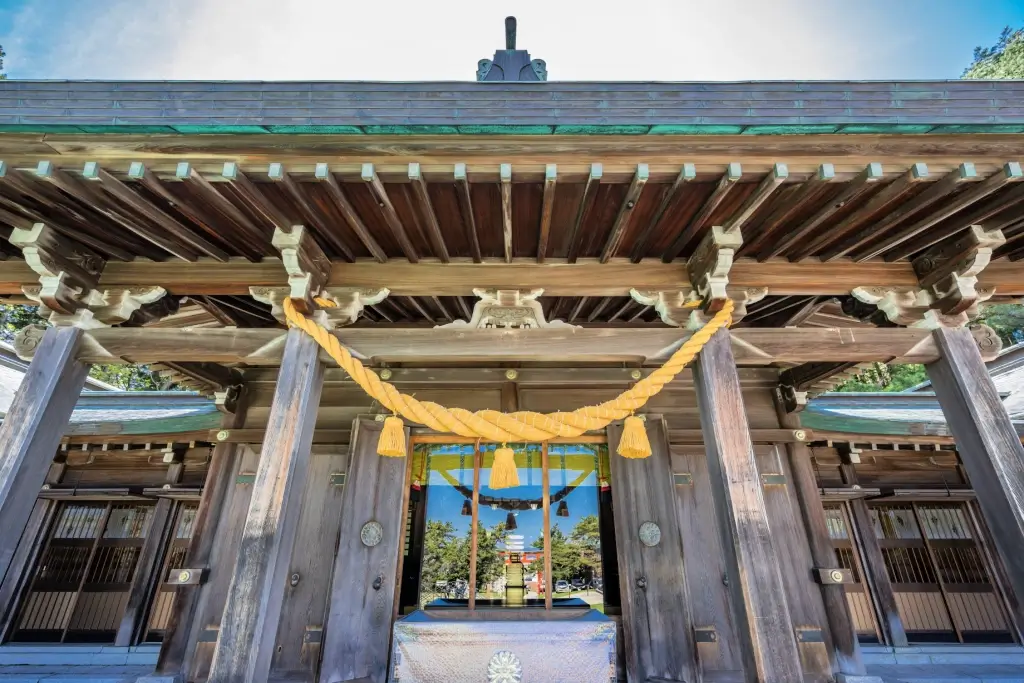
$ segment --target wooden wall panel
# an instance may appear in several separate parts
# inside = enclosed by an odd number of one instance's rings
[[[702,447],[672,448],[672,474],[690,474],[690,484],[675,483],[676,507],[683,543],[683,557],[694,628],[698,630],[713,628],[715,641],[699,640],[696,644],[698,662],[703,673],[734,671],[738,676],[742,674],[742,659],[737,651],[738,643],[724,583],[725,569],[714,506],[711,496],[706,456]]]
[[[289,575],[297,573],[299,578],[298,584],[286,590],[271,673],[276,677],[294,677],[312,681],[319,658],[318,638],[307,639],[307,626],[322,629],[341,519],[341,504],[344,487],[331,482],[332,474],[347,472],[347,449],[342,448],[343,453],[318,454],[314,451],[303,496],[304,500],[295,547],[289,569]]]

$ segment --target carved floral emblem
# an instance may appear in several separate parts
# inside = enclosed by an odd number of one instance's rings
[[[488,679],[488,683],[520,683],[522,680],[522,666],[518,657],[510,651],[504,650],[496,652],[489,661],[487,673]]]

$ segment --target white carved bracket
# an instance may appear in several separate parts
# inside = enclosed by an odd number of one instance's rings
[[[691,330],[701,329],[713,316],[701,308],[693,307],[692,302],[703,298],[694,290],[640,291],[632,288],[630,292],[632,298],[639,303],[653,307],[665,324],[676,327],[684,327]],[[726,296],[734,301],[732,320],[734,324],[740,321],[747,313],[747,306],[763,299],[767,294],[767,288],[728,289]]]
[[[83,295],[95,288],[105,263],[102,257],[79,243],[58,233],[51,226],[41,223],[34,223],[30,229],[14,228],[9,238],[11,244],[20,248],[29,267],[39,275],[40,286],[32,290],[41,304],[51,311],[62,314],[72,314],[86,304],[82,301]]]
[[[91,290],[76,299],[77,308],[70,313],[52,310],[43,296],[43,287],[23,287],[23,291],[27,297],[39,304],[39,315],[48,319],[50,323],[56,326],[71,326],[86,329],[91,329],[121,324],[126,322],[144,306],[155,303],[164,297],[167,292],[161,287],[153,285],[105,290]]]
[[[992,297],[995,292],[995,288],[978,288],[972,284],[973,293],[970,306],[951,314],[942,313],[940,300],[933,292],[926,289],[867,287],[855,288],[852,292],[853,297],[859,301],[876,306],[890,322],[903,326],[930,329],[936,329],[940,327],[956,328],[965,326],[980,315],[980,304]]]
[[[735,253],[742,245],[741,230],[728,231],[722,226],[712,226],[687,262],[687,270],[692,287],[702,301],[702,309],[707,313],[712,314],[720,310],[728,296],[726,289],[729,282],[728,276],[732,266]]]
[[[366,289],[346,287],[331,287],[323,290],[319,296],[334,303],[335,307],[323,308],[317,307],[311,314],[315,321],[329,329],[354,324],[365,307],[377,304],[384,300],[390,293],[388,289]],[[294,289],[290,287],[250,287],[250,295],[258,301],[270,305],[273,317],[283,324],[287,324],[282,302],[287,298],[293,298]]]
[[[312,299],[319,295],[327,281],[330,273],[330,261],[305,226],[299,225],[286,230],[279,227],[275,228],[272,244],[280,252],[283,264],[288,275],[289,293],[297,309],[310,316],[318,309]]]
[[[468,321],[458,320],[436,327],[441,328],[469,328],[473,329],[494,328],[571,328],[577,327],[559,320],[547,321],[540,303],[537,298],[543,294],[543,289],[535,289],[527,292],[519,290],[495,290],[473,289],[474,293],[479,299],[474,305],[472,318]]]

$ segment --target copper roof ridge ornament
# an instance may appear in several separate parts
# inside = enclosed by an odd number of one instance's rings
[[[540,59],[531,59],[529,53],[525,50],[516,50],[517,30],[517,21],[513,15],[505,18],[505,49],[496,51],[493,59],[479,59],[476,81],[533,82],[547,81],[546,63]]]

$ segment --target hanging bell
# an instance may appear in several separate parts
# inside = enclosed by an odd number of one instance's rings
[[[506,518],[506,530],[517,530],[517,524],[515,514],[511,512],[509,512]]]
[[[472,509],[471,504],[469,500],[465,500],[462,506],[461,513],[462,516],[472,516]]]
[[[556,512],[556,516],[561,517],[569,517],[569,510],[566,502],[564,500],[559,503]]]

